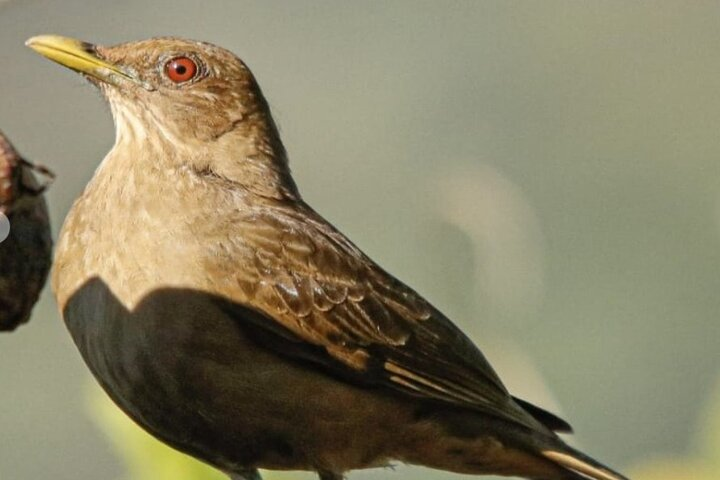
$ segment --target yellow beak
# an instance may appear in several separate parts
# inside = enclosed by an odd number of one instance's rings
[[[99,57],[93,44],[74,39],[53,35],[42,35],[33,37],[26,41],[25,45],[32,49],[41,55],[70,69],[87,75],[103,82],[119,86],[118,80],[122,79],[130,81],[147,89],[147,85],[142,82],[138,78],[117,65],[110,63]]]

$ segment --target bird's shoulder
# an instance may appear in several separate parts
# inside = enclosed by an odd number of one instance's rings
[[[245,214],[233,240],[244,253],[245,263],[236,273],[238,287],[244,291],[254,306],[275,317],[291,317],[299,329],[306,325],[306,330],[295,332],[304,336],[323,335],[316,341],[364,345],[377,342],[392,345],[400,345],[406,341],[414,326],[432,316],[433,307],[418,294],[386,272],[370,259],[345,236],[304,203],[295,203],[290,205],[275,205],[271,208],[257,208]]]

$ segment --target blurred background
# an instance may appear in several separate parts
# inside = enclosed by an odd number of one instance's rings
[[[720,5],[716,2],[434,1],[162,1],[0,0],[0,127],[28,159],[50,166],[59,175],[48,196],[55,234],[68,210],[115,139],[110,113],[98,94],[80,77],[34,54],[22,45],[32,34],[55,33],[107,44],[161,35],[177,35],[211,41],[233,50],[253,68],[280,125],[295,176],[306,199],[381,264],[422,293],[472,336],[516,393],[565,415],[576,429],[575,442],[599,458],[642,479],[715,479],[720,465],[720,71]],[[51,478],[55,480],[202,480],[222,478],[153,445],[103,399],[61,323],[48,289],[28,325],[0,338],[0,480]],[[459,476],[401,466],[395,471],[379,470],[352,474],[352,479],[451,479]],[[271,474],[269,478],[313,478],[304,474]]]

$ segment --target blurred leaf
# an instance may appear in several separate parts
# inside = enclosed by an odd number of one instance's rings
[[[636,480],[712,480],[717,479],[716,472],[708,466],[693,460],[676,459],[678,460],[660,459],[659,460],[650,462],[640,467],[633,470],[630,477]]]
[[[720,382],[718,382],[714,392],[699,420],[697,444],[697,451],[686,457],[668,458],[659,457],[642,463],[631,472],[631,478],[638,480],[714,480],[718,478],[718,470],[720,466]]]
[[[703,417],[705,421],[701,424],[700,447],[700,453],[708,462],[708,466],[713,468],[716,474],[717,479],[717,473],[720,468],[720,382],[717,384],[712,399],[709,404]]]

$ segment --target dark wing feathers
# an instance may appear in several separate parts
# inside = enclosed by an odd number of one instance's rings
[[[479,410],[535,429],[536,425],[531,415],[515,403],[483,355],[461,331],[419,295],[380,268],[315,212],[307,207],[301,212],[291,208],[256,213],[243,226],[243,238],[238,240],[253,251],[255,278],[238,278],[238,284],[244,292],[246,307],[262,313],[269,325],[259,325],[273,332],[278,321],[287,334],[296,335],[297,345],[307,341],[314,352],[299,355],[323,362],[338,363],[356,378],[381,384],[409,394]],[[297,346],[288,351],[297,352]]]
[[[563,419],[545,410],[517,397],[513,397],[514,401],[519,405],[539,422],[552,431],[564,433],[572,433],[573,431],[572,427]]]

